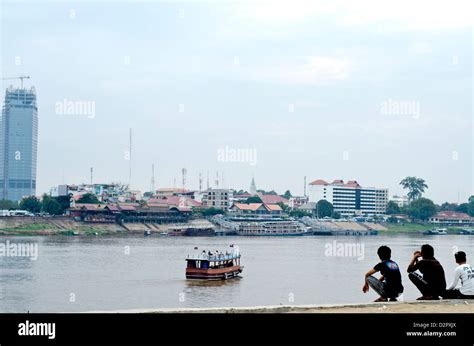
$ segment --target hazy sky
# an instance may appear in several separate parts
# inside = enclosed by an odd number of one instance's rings
[[[303,194],[303,179],[356,179],[363,185],[390,188],[390,195],[402,193],[398,182],[409,174],[424,178],[430,187],[426,195],[437,202],[465,200],[473,193],[472,48],[472,1],[435,3],[431,2],[332,1],[321,2],[231,1],[159,2],[91,1],[75,2],[3,1],[1,7],[1,64],[3,77],[27,74],[33,78],[24,84],[37,89],[39,116],[38,194],[57,184],[88,182],[90,167],[94,167],[94,182],[128,181],[128,130],[133,127],[132,188],[146,190],[150,189],[151,163],[155,164],[156,187],[181,186],[181,168],[188,170],[187,188],[198,188],[198,175],[210,173],[212,185],[216,170],[224,173],[224,187],[248,189],[253,174],[258,188]],[[84,109],[59,107],[77,101],[94,108]],[[248,154],[233,162],[232,149]],[[18,81],[2,81],[2,90],[12,83]]]

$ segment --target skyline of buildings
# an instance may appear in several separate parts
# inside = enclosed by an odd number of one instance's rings
[[[0,199],[5,199],[14,201],[18,201],[25,196],[35,195],[36,191],[38,132],[38,113],[35,88],[15,88],[11,86],[5,90],[5,98],[2,110],[2,116],[0,120]]]
[[[36,99],[36,92],[34,87],[27,88],[10,86],[5,92],[5,98],[0,121],[0,199],[6,199],[17,201],[26,196],[35,195],[37,183],[36,179],[38,134],[38,113]],[[304,201],[312,202],[322,199],[326,199],[334,205],[335,210],[343,215],[357,213],[366,214],[370,213],[379,214],[384,212],[388,202],[388,189],[363,188],[353,179],[344,184],[342,180],[336,180],[330,184],[322,180],[318,180],[305,185],[311,191],[305,196],[297,196],[302,199],[298,205],[302,205]],[[203,203],[220,208],[229,208],[232,204],[232,197],[228,191],[238,191],[233,188],[223,189],[223,178],[224,174],[222,171],[222,180],[219,184],[218,174],[215,182],[216,186],[207,188],[208,194],[203,193]],[[390,200],[401,206],[408,204],[407,197],[394,195]],[[257,189],[253,173],[249,190],[251,195],[257,195]],[[63,195],[56,190],[68,186],[63,184],[54,187],[48,192],[52,195]],[[140,190],[131,190],[127,198],[134,196],[141,196]],[[154,184],[154,173],[152,180]]]

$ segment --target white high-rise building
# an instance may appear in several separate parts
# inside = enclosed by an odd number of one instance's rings
[[[335,180],[331,183],[319,179],[309,183],[309,192],[310,202],[317,202],[320,200],[326,200],[332,204],[335,211],[344,216],[361,215],[367,216],[370,215],[381,215],[385,214],[388,201],[388,189],[369,187],[362,187],[356,180],[351,180],[346,183],[342,180]]]
[[[33,87],[29,89],[9,87],[6,91],[4,103],[0,120],[0,199],[17,201],[27,196],[34,196],[36,192],[37,158],[38,134],[38,110],[36,100],[36,92]]]

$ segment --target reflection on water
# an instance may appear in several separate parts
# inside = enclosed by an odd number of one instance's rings
[[[426,242],[435,246],[436,256],[445,268],[447,281],[451,281],[455,265],[452,254],[455,248],[466,251],[471,260],[474,256],[474,236],[432,236],[381,235],[366,237],[347,236],[339,237],[225,237],[202,238],[168,237],[4,237],[0,240],[38,242],[39,254],[37,261],[18,257],[0,257],[0,312],[61,312],[150,308],[216,307],[292,304],[324,304],[369,302],[376,298],[374,293],[362,294],[363,275],[378,262],[376,251],[380,245],[389,245],[392,249],[393,258],[401,266],[405,290],[404,299],[415,299],[419,294],[408,280],[405,270],[413,252]],[[204,281],[185,280],[185,259],[197,245],[201,249],[226,249],[232,242],[240,246],[244,268],[241,278],[224,281]],[[363,256],[337,256],[337,252],[327,252],[327,244],[333,244],[334,239],[339,244],[354,244],[363,245]]]

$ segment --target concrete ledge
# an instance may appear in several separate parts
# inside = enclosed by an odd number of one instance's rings
[[[269,306],[235,307],[201,308],[161,308],[139,309],[108,311],[91,311],[88,313],[391,313],[474,313],[474,301],[464,300],[443,300],[439,301],[421,301],[399,302],[374,303],[360,304],[339,304],[317,305],[291,305]]]

